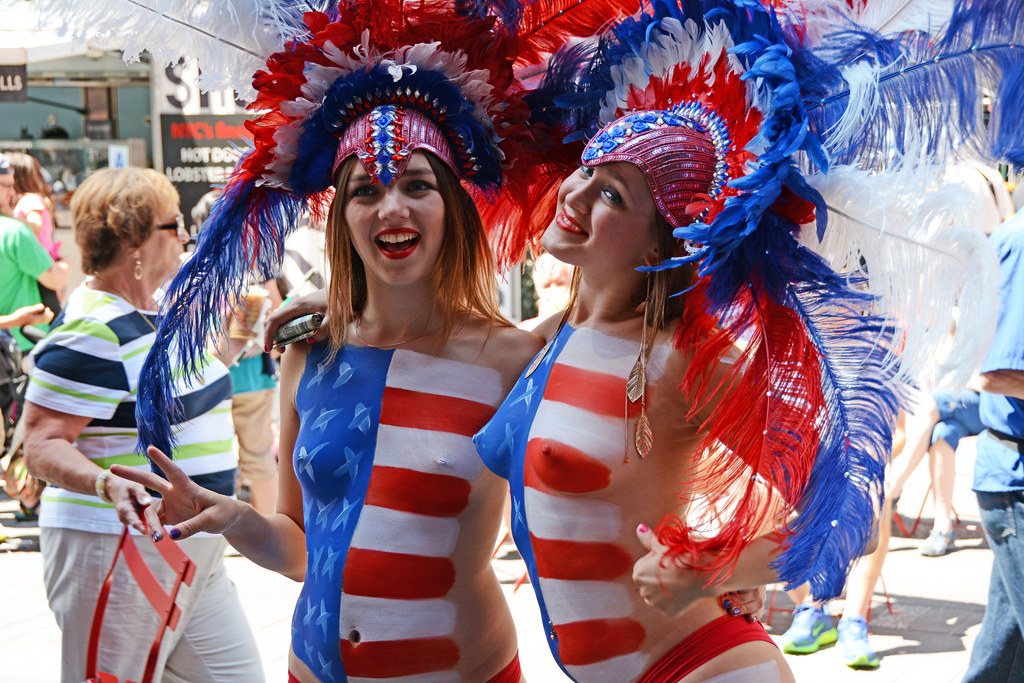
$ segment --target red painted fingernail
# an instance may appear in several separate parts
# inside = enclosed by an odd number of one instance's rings
[[[269,353],[270,351],[270,346],[268,345],[264,345],[263,350],[264,348],[264,353]]]
[[[643,523],[639,524],[637,528],[640,533],[646,533],[650,531],[649,527],[646,524]]]

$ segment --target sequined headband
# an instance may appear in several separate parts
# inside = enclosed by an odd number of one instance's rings
[[[604,127],[588,144],[581,155],[583,163],[591,165],[622,161],[634,164],[644,171],[659,211],[673,227],[689,224],[707,204],[694,200],[713,199],[719,195],[727,179],[726,156],[731,140],[727,126],[717,114],[698,103],[687,103],[671,109],[635,112],[620,118]]]

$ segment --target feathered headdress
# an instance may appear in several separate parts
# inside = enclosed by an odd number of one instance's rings
[[[572,35],[588,35],[618,15],[618,3],[610,0],[511,2],[404,2],[400,0],[345,2],[327,11],[307,11],[314,3],[284,3],[277,0],[231,0],[213,9],[199,2],[165,3],[160,0],[107,0],[102,6],[122,5],[129,10],[122,23],[140,30],[129,36],[102,22],[99,29],[107,39],[137,48],[175,45],[174,37],[205,37],[203,45],[186,42],[200,57],[200,67],[208,76],[238,62],[221,59],[227,53],[242,51],[244,63],[263,48],[267,31],[286,40],[265,51],[264,65],[252,78],[254,120],[247,123],[254,147],[241,158],[221,198],[214,206],[193,255],[166,290],[158,337],[146,360],[137,405],[141,449],[152,443],[169,454],[177,412],[176,397],[170,393],[172,375],[194,376],[213,331],[223,325],[223,315],[251,276],[272,278],[280,263],[285,238],[306,212],[322,218],[332,198],[334,170],[347,156],[356,155],[370,176],[387,185],[401,172],[413,149],[428,149],[446,163],[484,207],[519,205],[531,158],[541,158],[547,145],[543,126],[526,126],[530,108],[523,98],[527,91],[515,69],[529,70],[546,52]],[[49,0],[51,12],[60,5],[74,26],[79,5]],[[258,45],[237,42],[249,30],[259,34]],[[230,26],[232,17],[248,19],[242,27]],[[170,367],[174,357],[183,367]],[[503,210],[490,208],[498,218]]]
[[[686,563],[714,550],[705,568],[726,570],[742,549],[762,532],[766,520],[788,519],[786,544],[776,566],[784,583],[811,582],[813,594],[825,598],[839,594],[849,567],[870,539],[903,380],[908,373],[895,356],[911,342],[934,345],[949,300],[925,308],[877,291],[892,285],[891,261],[877,258],[883,249],[859,251],[832,243],[828,254],[841,273],[799,240],[806,230],[813,245],[829,238],[835,193],[827,182],[840,160],[863,164],[850,169],[865,187],[895,156],[879,143],[886,131],[906,132],[897,109],[929,101],[932,92],[908,80],[909,101],[851,97],[845,74],[862,73],[864,55],[884,55],[913,73],[909,44],[924,49],[920,32],[896,21],[900,34],[886,38],[854,22],[864,3],[841,3],[807,13],[799,0],[788,3],[781,20],[774,8],[754,0],[668,0],[653,2],[653,12],[617,23],[591,51],[578,45],[554,55],[545,81],[533,96],[533,108],[560,123],[566,140],[589,139],[581,153],[584,165],[629,160],[646,173],[657,207],[689,251],[658,266],[698,265],[698,284],[685,294],[687,305],[674,342],[694,359],[681,387],[693,398],[695,409],[714,400],[705,440],[691,472],[686,500],[694,516],[664,520],[659,537]],[[929,218],[930,231],[911,233],[892,224],[903,216],[885,213],[861,220],[863,207],[844,206],[853,225],[864,223],[871,232],[895,233],[914,249],[948,252],[951,221]],[[547,226],[549,214],[519,225],[505,245],[512,255]],[[711,383],[711,368],[735,345],[745,350],[726,380]],[[549,172],[552,182],[534,185],[534,206],[551,206],[559,173]],[[807,19],[835,12],[845,29],[840,39]],[[948,24],[960,27],[982,2],[959,3]],[[933,329],[928,339],[906,334],[927,318]],[[859,128],[875,132],[853,144],[839,133]],[[930,144],[942,141],[936,118],[929,118]],[[718,505],[700,505],[699,493],[715,494]],[[913,147],[902,140],[896,151],[907,160]],[[903,163],[904,178],[924,166]],[[867,36],[873,36],[872,53],[862,50]],[[886,87],[876,66],[875,88]],[[960,64],[960,69],[976,73],[979,66]],[[1005,73],[1019,66],[999,62]],[[912,28],[926,24],[915,14]],[[919,346],[910,357],[924,357]]]

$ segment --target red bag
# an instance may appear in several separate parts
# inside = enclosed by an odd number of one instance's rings
[[[86,667],[87,677],[86,683],[122,683],[115,675],[97,671],[99,642],[105,611],[113,580],[118,557],[122,555],[135,580],[153,608],[161,618],[161,624],[150,649],[141,683],[152,683],[156,664],[163,636],[167,627],[174,631],[180,617],[180,608],[175,603],[181,584],[191,585],[197,566],[179,546],[165,535],[161,541],[155,543],[162,557],[175,572],[175,579],[170,593],[165,590],[140,553],[127,526],[122,531],[111,567],[101,587],[91,627]],[[131,680],[123,683],[135,683]]]

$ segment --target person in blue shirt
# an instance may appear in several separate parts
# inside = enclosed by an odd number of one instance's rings
[[[986,612],[972,652],[964,683],[1024,680],[1024,538],[1016,529],[1024,530],[1024,387],[1024,212],[1018,212],[995,231],[990,238],[1000,260],[1001,280],[999,293],[1000,309],[995,336],[980,370],[981,383],[980,416],[986,430],[978,439],[973,487],[978,499],[984,532],[994,555]]]

